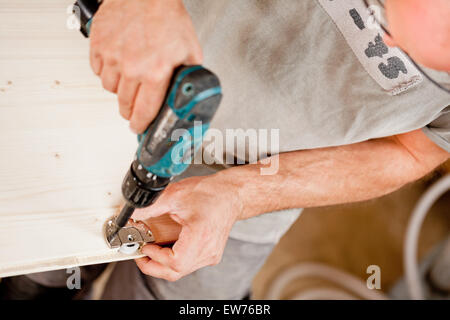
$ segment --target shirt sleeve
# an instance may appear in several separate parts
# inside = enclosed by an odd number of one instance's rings
[[[435,120],[423,128],[424,133],[434,142],[439,146],[448,152],[450,152],[450,106],[445,108]]]

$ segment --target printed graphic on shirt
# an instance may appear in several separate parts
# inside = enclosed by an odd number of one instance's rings
[[[362,19],[357,10],[353,8],[349,12],[351,16],[352,17],[354,22],[360,30],[363,30],[365,27],[364,21]]]
[[[344,1],[322,0],[318,1],[334,22],[357,57],[360,62],[372,78],[385,90],[392,95],[396,95],[415,86],[423,81],[421,74],[398,48],[390,48],[384,43],[381,30],[373,20],[364,4],[362,0],[348,0]]]
[[[369,42],[368,47],[364,52],[368,58],[373,58],[371,57],[377,56],[381,58],[383,57],[383,55],[387,54],[389,50],[385,43],[384,43],[380,34],[377,34],[377,35],[374,42]]]

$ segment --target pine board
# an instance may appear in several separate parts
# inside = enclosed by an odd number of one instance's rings
[[[0,277],[134,258],[136,256],[125,256],[108,248],[103,238],[102,227],[106,219],[115,214],[122,201],[120,190],[121,182],[131,161],[137,145],[136,138],[129,129],[126,121],[120,118],[115,96],[102,89],[100,81],[89,68],[89,42],[78,31],[67,29],[67,7],[74,1],[60,0],[0,0],[0,273]]]

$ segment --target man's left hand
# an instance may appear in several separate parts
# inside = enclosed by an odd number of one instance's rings
[[[143,247],[141,252],[147,256],[136,260],[138,267],[144,274],[170,281],[175,281],[203,267],[218,264],[221,259],[231,228],[240,215],[241,209],[237,188],[224,181],[217,175],[192,177],[169,185],[153,205],[144,209],[137,209],[133,215],[134,219],[143,220],[167,213],[183,227],[178,239],[172,248],[163,247],[153,244],[148,244]]]

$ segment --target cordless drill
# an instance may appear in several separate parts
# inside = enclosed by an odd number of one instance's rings
[[[107,241],[111,243],[121,228],[125,226],[136,208],[143,208],[152,204],[158,196],[167,186],[173,177],[180,174],[186,170],[194,154],[200,147],[205,133],[219,105],[222,95],[219,79],[211,72],[200,65],[194,66],[183,66],[176,69],[173,76],[163,104],[156,117],[143,134],[138,135],[138,147],[135,158],[122,183],[122,193],[126,202],[119,215],[115,220],[114,231],[109,233]],[[74,5],[74,13],[78,16],[80,24],[80,30],[85,37],[89,36],[92,20],[102,1],[92,0],[77,0]],[[172,134],[183,132],[177,142],[171,140]],[[173,132],[178,129],[185,129],[181,131]]]

